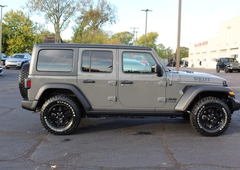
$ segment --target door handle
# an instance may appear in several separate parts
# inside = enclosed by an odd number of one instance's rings
[[[87,79],[82,81],[84,82],[82,83],[95,83],[95,80]]]
[[[133,82],[128,80],[125,80],[120,83],[122,84],[133,84]]]

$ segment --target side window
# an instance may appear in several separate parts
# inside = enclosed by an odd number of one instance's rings
[[[68,72],[72,71],[73,67],[73,51],[71,50],[51,50],[47,49],[49,50],[41,50],[38,55],[37,68],[38,71],[53,71]]]
[[[99,72],[110,73],[112,72],[113,62],[113,53],[110,51],[99,51],[91,50],[93,51],[88,50],[84,50],[82,56],[82,67],[81,67],[83,72]]]
[[[122,70],[123,70],[124,73],[139,73],[141,74],[152,73],[152,67],[155,66],[156,63],[153,57],[150,53],[144,53],[128,52],[124,52],[122,56],[123,66]]]

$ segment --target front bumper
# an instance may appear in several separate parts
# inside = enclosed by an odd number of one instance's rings
[[[236,100],[236,99],[231,97],[232,110],[234,111],[239,110],[240,110],[240,101]]]
[[[240,66],[228,66],[228,68],[229,70],[240,71]]]
[[[15,67],[16,68],[20,68],[22,66],[23,62],[15,61],[9,61],[5,62],[5,67],[14,68]]]

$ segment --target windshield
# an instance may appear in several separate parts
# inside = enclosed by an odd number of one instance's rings
[[[236,62],[238,61],[234,58],[229,58],[229,62]]]
[[[224,58],[223,60],[226,62],[239,62],[234,58]]]
[[[24,58],[24,55],[14,55],[13,58],[17,58],[22,59]]]

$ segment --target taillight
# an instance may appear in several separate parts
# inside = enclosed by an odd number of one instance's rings
[[[26,89],[30,89],[32,84],[31,81],[31,79],[30,78],[26,78],[25,81],[25,87]]]

